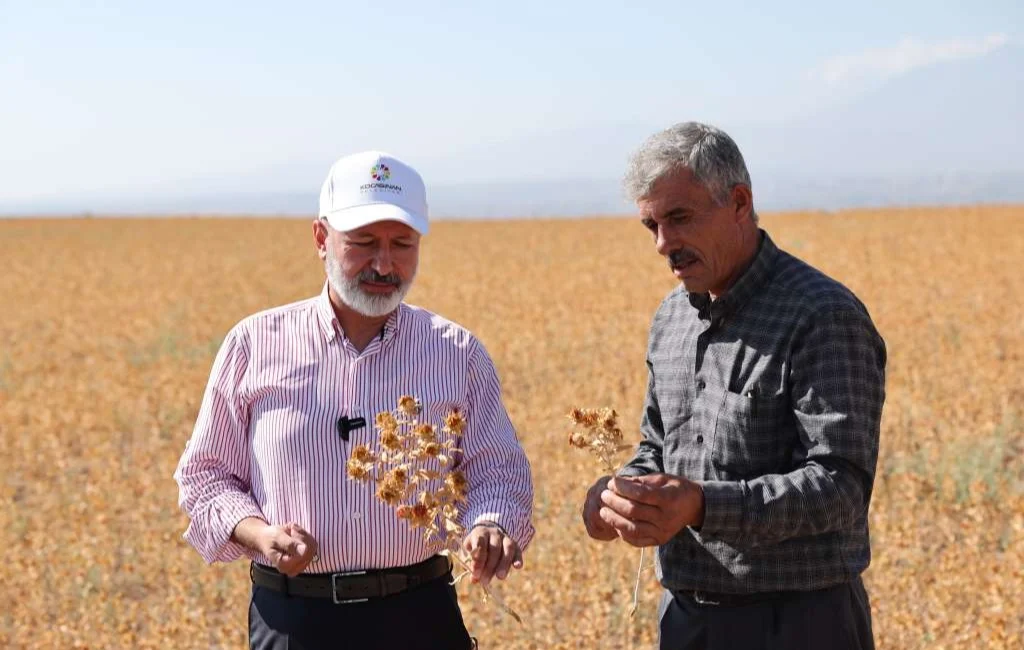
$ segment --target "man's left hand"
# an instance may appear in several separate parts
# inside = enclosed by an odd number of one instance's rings
[[[679,476],[658,473],[635,477],[617,477],[611,480],[601,495],[603,506],[600,511],[601,518],[618,532],[620,537],[628,543],[637,547],[656,546],[664,544],[686,526],[701,526],[704,518],[704,504],[703,491],[699,484]]]
[[[522,553],[517,543],[503,532],[497,525],[482,524],[474,527],[465,538],[464,547],[473,559],[473,582],[480,582],[486,587],[494,576],[501,580],[506,578],[511,568],[521,569],[523,565]]]

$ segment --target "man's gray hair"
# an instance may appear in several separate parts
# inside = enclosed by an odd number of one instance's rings
[[[649,137],[631,157],[623,183],[627,196],[634,202],[649,195],[655,183],[664,176],[680,168],[688,168],[707,189],[717,204],[723,204],[727,201],[733,188],[738,185],[752,187],[750,177],[742,155],[737,145],[727,133],[713,126],[696,122],[685,122],[673,126]],[[752,209],[751,218],[757,223],[757,214]]]

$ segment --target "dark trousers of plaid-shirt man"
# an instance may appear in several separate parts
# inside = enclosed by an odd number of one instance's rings
[[[706,508],[701,528],[687,527],[658,549],[658,576],[665,589],[660,608],[660,646],[666,649],[773,648],[873,648],[870,605],[860,576],[870,561],[867,517],[877,459],[881,412],[884,399],[885,346],[863,304],[844,286],[780,249],[763,230],[757,256],[736,283],[717,300],[677,288],[663,302],[654,317],[648,347],[649,384],[642,424],[643,439],[634,458],[620,474],[632,476],[665,471],[700,483]]]

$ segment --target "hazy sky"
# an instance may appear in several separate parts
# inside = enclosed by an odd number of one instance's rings
[[[1024,23],[1022,2],[845,2],[831,6],[804,0],[749,4],[701,2],[616,3],[519,0],[503,4],[382,0],[371,2],[193,2],[0,0],[0,202],[79,194],[238,190],[247,182],[291,189],[317,188],[330,163],[342,154],[369,148],[385,149],[415,163],[432,183],[542,178],[548,170],[508,143],[528,142],[562,130],[620,123],[669,124],[692,117],[727,125],[789,120],[823,104],[851,96],[894,75],[942,61],[981,56],[1019,39],[1014,30]],[[504,154],[489,161],[485,153],[493,145]],[[460,165],[463,153],[474,163]]]

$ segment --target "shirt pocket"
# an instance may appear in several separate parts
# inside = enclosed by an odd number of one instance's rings
[[[712,450],[712,463],[721,480],[749,480],[766,474],[787,472],[791,453],[786,433],[789,402],[786,395],[765,396],[750,392],[742,394],[723,389],[723,397],[716,417]]]
[[[691,419],[693,410],[692,381],[688,380],[680,369],[673,368],[663,369],[659,368],[655,380],[655,395],[657,402],[658,412],[666,439],[676,432]]]

